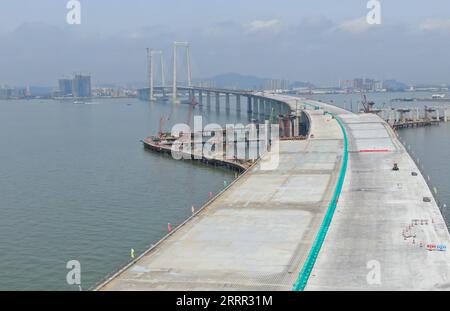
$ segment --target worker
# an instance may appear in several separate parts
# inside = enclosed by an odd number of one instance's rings
[[[396,163],[394,163],[393,169],[394,171],[398,171],[399,169],[398,164]]]

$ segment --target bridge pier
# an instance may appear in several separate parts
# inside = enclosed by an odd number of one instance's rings
[[[270,121],[271,123],[270,116],[272,104],[270,100],[265,100],[265,119]]]
[[[199,100],[199,104],[201,110],[203,107],[203,94],[201,90],[198,90],[199,94],[198,93]]]
[[[296,115],[293,121],[293,133],[294,131],[293,135],[295,136],[299,136],[300,134],[299,122],[300,123],[299,117],[300,116]]]
[[[253,107],[253,113],[256,118],[259,116],[259,103],[260,99],[257,97],[254,98]]]
[[[247,99],[247,112],[249,115],[252,114],[252,96],[248,96]]]
[[[279,125],[279,137],[283,137],[284,135],[284,130],[285,132],[283,119],[282,115],[278,114],[277,117],[277,121]]]
[[[264,98],[260,98],[259,101],[259,113],[260,119],[264,120],[265,118],[265,102]]]
[[[225,106],[227,114],[228,113],[230,112],[230,94],[228,93],[226,93],[226,101]]]
[[[220,94],[221,93],[217,92],[215,94],[215,100],[216,112],[220,112]]]
[[[241,111],[241,97],[240,95],[236,95],[236,110],[239,114]]]
[[[283,121],[285,128],[285,133],[284,133],[286,137],[291,137],[292,128],[291,127],[291,119],[288,113],[287,112],[284,116]]]
[[[211,108],[211,92],[209,91],[207,91],[207,109],[210,110]]]

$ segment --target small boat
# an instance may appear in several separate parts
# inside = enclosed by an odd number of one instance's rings
[[[77,100],[72,103],[74,104],[86,104],[82,101],[79,101]]]
[[[434,99],[444,99],[446,95],[444,94],[432,94],[431,98]]]

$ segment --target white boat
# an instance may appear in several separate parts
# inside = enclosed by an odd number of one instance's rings
[[[445,98],[446,94],[432,94],[431,98],[434,99],[441,99]]]

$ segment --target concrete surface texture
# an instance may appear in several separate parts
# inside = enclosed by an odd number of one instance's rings
[[[349,139],[349,164],[343,190],[330,228],[309,280],[306,290],[440,290],[450,288],[450,259],[447,251],[427,251],[427,244],[441,244],[450,246],[450,238],[448,230],[430,190],[415,164],[390,127],[375,114],[341,114],[339,116],[345,125]],[[393,171],[393,163],[398,163],[399,171]],[[424,202],[423,197],[431,198],[431,202]]]
[[[343,136],[337,121],[320,111],[310,111],[314,138],[303,141],[280,141],[279,166],[274,170],[261,170],[262,162],[252,168],[243,175],[221,195],[202,211],[152,249],[100,287],[99,290],[291,290],[298,276],[319,228],[335,187],[337,177],[341,164],[343,148]]]

